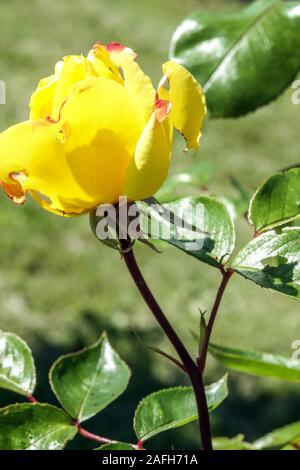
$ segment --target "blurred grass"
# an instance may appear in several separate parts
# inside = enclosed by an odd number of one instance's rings
[[[59,353],[74,350],[96,339],[103,329],[107,329],[113,343],[133,369],[133,379],[127,393],[89,425],[95,430],[122,439],[132,438],[128,429],[136,404],[147,393],[161,387],[180,383],[184,380],[175,370],[144,347],[140,340],[171,350],[134,288],[117,253],[103,247],[90,232],[87,217],[66,220],[44,212],[31,203],[15,208],[2,194],[0,204],[0,329],[17,332],[28,341],[35,351],[41,380],[38,392],[40,398],[54,400],[46,386],[47,368]],[[0,78],[7,84],[7,106],[0,106],[0,128],[4,129],[17,121],[26,119],[28,100],[39,78],[52,73],[53,64],[62,56],[72,53],[86,53],[95,41],[107,42],[116,40],[127,44],[138,52],[140,63],[157,84],[161,73],[160,64],[166,60],[171,34],[182,18],[197,8],[231,8],[246,2],[186,0],[182,2],[151,0],[121,0],[114,2],[107,0],[67,0],[59,2],[5,0],[0,5],[2,36],[0,47]],[[210,188],[217,195],[232,194],[228,176],[235,175],[251,193],[270,172],[299,161],[299,127],[300,107],[291,105],[291,93],[289,89],[279,100],[258,112],[238,120],[206,121],[200,158],[212,163],[215,175]],[[296,302],[266,291],[236,277],[232,281],[222,305],[213,338],[215,342],[291,355],[291,342],[300,338],[300,323],[299,306]],[[163,307],[193,351],[196,347],[189,332],[198,328],[199,306],[204,310],[210,308],[219,280],[216,271],[170,248],[159,255],[140,247],[138,255],[146,276]],[[232,434],[242,432],[250,439],[271,428],[300,418],[300,394],[297,386],[234,374],[231,384],[232,396],[213,416],[214,433]],[[164,435],[153,441],[152,446],[192,447],[198,440],[192,424],[183,430]],[[191,160],[180,152],[178,143],[172,171],[184,168]],[[246,241],[251,233],[246,221],[238,223],[238,246]],[[217,378],[221,371],[214,362],[209,361],[209,379]],[[0,398],[3,405],[11,400],[11,396],[3,392]],[[79,439],[75,446],[85,446]]]

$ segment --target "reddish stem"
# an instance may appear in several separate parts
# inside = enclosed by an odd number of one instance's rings
[[[82,426],[78,423],[75,423],[76,426],[79,433],[79,434],[88,439],[102,444],[111,444],[116,442],[116,441],[94,434],[81,427]]]
[[[211,335],[214,324],[218,311],[219,307],[225,291],[227,285],[230,279],[234,272],[232,269],[225,270],[222,266],[221,270],[222,276],[222,280],[220,285],[214,302],[209,320],[204,335],[203,344],[202,344],[200,356],[198,360],[199,372],[203,373],[206,363],[208,348]]]
[[[212,450],[212,443],[208,409],[205,392],[202,374],[199,372],[197,364],[194,362],[189,353],[157,302],[143,276],[136,261],[131,242],[128,240],[119,239],[122,255],[128,270],[135,284],[147,305],[176,351],[189,377],[192,384],[197,404],[199,419],[199,428],[203,450]]]
[[[31,395],[27,395],[26,397],[29,402],[34,403],[38,403],[38,401],[34,396],[30,394]]]
[[[143,446],[143,444],[144,444],[142,440],[140,440],[137,442],[136,449],[137,450],[145,450]]]
[[[77,421],[75,421],[74,424],[75,425],[77,429],[79,434],[88,439],[102,444],[111,444],[116,442],[116,441],[106,438],[102,436],[96,435],[88,431],[81,427],[80,423]],[[27,400],[32,403],[39,403],[38,400],[32,395],[30,394],[26,396]]]

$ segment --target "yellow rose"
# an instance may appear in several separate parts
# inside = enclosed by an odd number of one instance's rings
[[[97,43],[87,56],[68,56],[56,65],[54,74],[41,80],[30,101],[30,119],[11,127],[0,134],[0,179],[2,187],[15,203],[24,203],[27,191],[43,208],[64,216],[79,215],[90,211],[102,203],[116,203],[120,196],[126,196],[131,200],[139,200],[153,195],[160,187],[167,176],[171,154],[174,128],[180,131],[186,139],[187,148],[198,149],[202,123],[206,112],[205,101],[200,85],[186,69],[172,60],[163,65],[164,76],[156,91],[135,60],[134,52],[118,43],[112,43],[106,46]]]

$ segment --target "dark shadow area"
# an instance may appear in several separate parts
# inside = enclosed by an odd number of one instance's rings
[[[290,384],[285,388],[281,387],[280,392],[269,390],[264,391],[257,387],[257,391],[252,394],[243,392],[241,385],[245,377],[250,378],[244,374],[234,373],[230,373],[229,386],[230,393],[225,402],[213,413],[213,423],[214,435],[234,436],[240,433],[244,434],[248,442],[251,442],[275,429],[300,420],[300,385],[293,384],[293,391]],[[265,378],[258,378],[252,377],[253,381],[269,380]]]

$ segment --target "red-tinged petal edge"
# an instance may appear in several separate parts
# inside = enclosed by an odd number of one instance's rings
[[[172,106],[170,101],[164,99],[160,99],[157,97],[156,97],[154,105],[154,110],[156,117],[159,122],[163,122],[166,118],[170,111]]]
[[[7,183],[3,181],[0,180],[0,185],[9,198],[17,205],[21,204],[25,204],[24,203],[26,199],[25,192],[22,186],[25,181],[26,181],[27,177],[26,173],[24,172],[20,172],[16,173],[12,172],[9,176],[12,181],[12,183]]]
[[[125,46],[118,42],[111,42],[105,46],[108,52],[114,52],[116,53],[125,52],[134,56],[135,59],[137,56],[137,54],[130,48]]]

